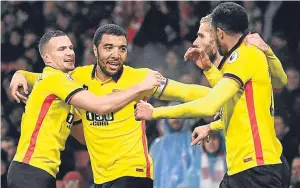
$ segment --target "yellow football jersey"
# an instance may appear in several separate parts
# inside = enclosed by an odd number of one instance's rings
[[[16,154],[13,160],[25,163],[47,171],[50,174],[55,177],[58,171],[61,162],[60,157],[60,152],[64,150],[67,137],[69,136],[71,127],[74,120],[74,108],[67,104],[72,96],[77,92],[83,90],[80,84],[75,83],[69,75],[62,72],[51,67],[46,67],[40,75],[34,86],[26,104],[25,111],[22,117],[21,128],[21,136],[18,145]]]
[[[83,110],[79,110],[81,114],[85,137],[87,146],[91,161],[94,178],[94,183],[99,184],[113,180],[123,176],[144,177],[153,178],[152,159],[148,153],[147,142],[145,131],[145,121],[136,121],[134,114],[134,105],[141,100],[144,100],[146,96],[149,96],[149,93],[141,93],[136,99],[117,112],[106,114],[97,114]],[[108,95],[112,93],[124,90],[142,81],[150,71],[150,69],[136,69],[126,66],[123,67],[119,73],[110,79],[104,82],[97,78],[96,73],[96,65],[91,65],[89,66],[79,67],[72,73],[72,77],[82,84],[84,88],[98,96]],[[153,94],[154,90],[149,92]]]
[[[232,50],[231,55],[220,63],[219,68],[224,77],[232,79],[236,81],[240,85],[240,89],[238,93],[224,105],[221,111],[221,119],[224,124],[224,131],[226,142],[226,147],[227,153],[226,158],[228,169],[228,174],[231,175],[256,166],[281,163],[280,157],[282,152],[282,147],[279,141],[276,137],[274,126],[274,111],[273,92],[268,67],[268,63],[265,54],[253,46],[247,46],[240,40],[240,44],[235,46]]]

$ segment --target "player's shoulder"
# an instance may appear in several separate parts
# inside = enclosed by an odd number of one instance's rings
[[[76,67],[73,71],[69,72],[69,76],[70,74],[74,79],[78,80],[76,79],[81,79],[85,77],[90,77],[88,78],[92,77],[93,71],[95,71],[96,66],[94,65],[86,65],[84,66],[80,66]]]
[[[123,69],[124,67],[124,72],[125,72],[139,76],[137,75],[143,75],[147,74],[152,70],[148,68],[134,68],[129,66],[125,66],[124,64]]]
[[[73,71],[70,72],[70,74],[79,74],[88,72],[92,72],[95,67],[95,65],[86,65],[84,66],[80,66],[76,67]]]
[[[260,49],[255,46],[251,45],[244,45],[237,49],[238,52],[241,56],[246,57],[251,59],[252,58],[259,58],[257,57],[261,58],[265,57],[265,55]]]

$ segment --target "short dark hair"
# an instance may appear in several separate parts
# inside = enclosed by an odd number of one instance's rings
[[[124,36],[126,39],[127,41],[127,35],[124,29],[121,27],[117,25],[113,24],[107,24],[103,25],[97,29],[94,35],[93,43],[97,48],[101,40],[103,35],[105,34],[119,36]]]
[[[38,46],[40,54],[42,55],[42,53],[44,46],[48,43],[51,38],[56,37],[62,36],[66,36],[66,33],[60,30],[52,30],[54,31],[49,31],[43,35],[39,42]]]
[[[241,6],[241,5],[231,2],[226,2],[219,4],[213,11],[211,15],[212,15],[212,25],[217,28],[217,27],[223,30],[228,34],[245,33],[248,29],[248,18],[247,14],[246,9]]]

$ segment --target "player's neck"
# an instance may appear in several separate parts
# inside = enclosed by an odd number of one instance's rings
[[[228,35],[227,44],[227,48],[229,52],[235,45],[236,45],[240,38],[241,38],[242,34],[237,34],[229,36]]]
[[[112,78],[108,76],[102,72],[98,66],[97,65],[96,73],[96,77],[102,81],[103,82],[107,81],[108,80]]]

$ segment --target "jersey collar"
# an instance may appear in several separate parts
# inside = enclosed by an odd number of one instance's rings
[[[124,70],[123,65],[120,70],[119,69],[119,73],[118,71],[113,77],[112,75],[112,80],[116,81],[114,82],[118,82],[118,81],[120,78],[123,72],[123,68]],[[92,71],[91,76],[92,79],[94,79],[96,75],[96,70],[97,64],[95,64]]]
[[[238,41],[230,51],[224,55],[219,65],[218,64],[218,69],[220,70],[226,61],[229,56],[230,56],[233,51],[234,51],[241,45],[245,38],[249,33],[249,31],[246,31],[240,38]]]
[[[57,71],[61,72],[62,72],[62,71],[54,67],[48,65],[47,64],[43,70],[43,72],[59,72]]]

